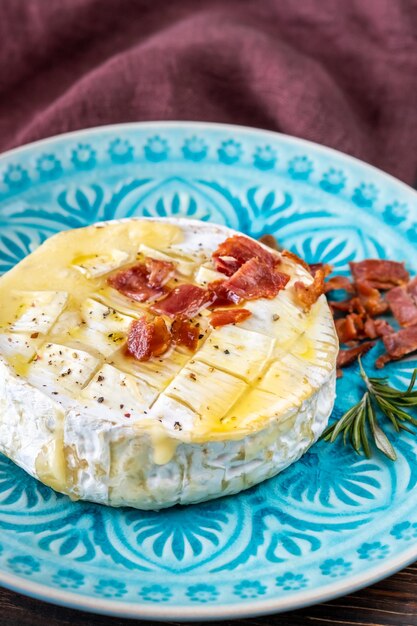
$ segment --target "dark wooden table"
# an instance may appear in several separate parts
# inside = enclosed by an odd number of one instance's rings
[[[236,621],[218,622],[219,626],[269,626],[280,625],[284,626],[329,625],[345,626],[354,625],[381,626],[417,626],[417,563],[397,574],[373,586],[351,595],[326,603],[289,613]],[[151,622],[106,617],[67,609],[51,605],[0,589],[0,626],[151,626]],[[173,625],[181,624],[178,622],[168,622]]]

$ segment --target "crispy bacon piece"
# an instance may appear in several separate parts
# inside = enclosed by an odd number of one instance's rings
[[[362,316],[358,314],[354,313],[349,313],[345,318],[339,319],[335,321],[335,325],[338,336],[341,343],[347,343],[351,341],[355,341],[363,337],[364,323]]]
[[[333,311],[333,312],[337,311],[351,313],[366,314],[366,310],[361,301],[358,297],[354,297],[348,300],[338,301],[329,301],[329,304]]]
[[[394,330],[389,323],[381,319],[375,320],[367,315],[355,313],[350,313],[344,318],[342,318],[335,321],[336,330],[341,343],[346,343],[367,338],[370,339],[375,339],[389,333],[394,332]]]
[[[386,320],[380,319],[374,319],[370,317],[367,317],[364,324],[364,334],[367,338],[371,339],[375,339],[383,336],[390,333],[394,332],[393,328]]]
[[[391,310],[395,318],[401,326],[411,326],[417,324],[417,276],[408,285],[395,287],[386,293],[386,299]]]
[[[313,283],[307,285],[300,281],[295,282],[294,286],[296,295],[301,304],[303,305],[306,310],[310,309],[311,307],[324,292],[324,280],[325,274],[324,269],[320,268],[315,272]]]
[[[358,292],[358,296],[364,307],[367,313],[372,317],[385,313],[388,309],[388,305],[383,299],[380,292],[375,288],[366,283],[356,283],[356,287]]]
[[[250,317],[253,314],[248,310],[243,308],[239,309],[238,308],[234,309],[219,309],[212,312],[210,316],[210,322],[211,326],[216,327],[223,326],[229,324],[235,324],[243,321]]]
[[[279,251],[283,250],[282,249],[277,240],[273,235],[269,234],[265,234],[258,238],[260,242],[274,250]]]
[[[383,340],[385,348],[387,353],[380,356],[376,362],[376,367],[381,368],[388,362],[392,360],[397,360],[417,350],[417,324],[400,330],[396,332],[384,335]]]
[[[173,343],[187,347],[190,350],[194,352],[198,346],[199,334],[199,328],[187,320],[178,318],[180,319],[175,319],[171,327],[172,339]]]
[[[408,293],[417,301],[417,276],[416,276],[408,283],[407,288]]]
[[[335,290],[344,290],[349,293],[355,293],[355,289],[351,282],[347,277],[338,275],[340,276],[335,276],[326,281],[324,287],[325,293]]]
[[[371,287],[377,289],[386,290],[397,285],[405,284],[409,279],[409,275],[403,263],[377,259],[369,259],[359,262],[352,262],[349,264],[355,283],[366,283]]]
[[[154,300],[162,295],[165,290],[162,285],[156,286],[149,285],[149,273],[145,264],[139,263],[127,269],[120,271],[109,277],[108,282],[111,286],[126,296],[136,301],[141,302],[150,300]]]
[[[284,289],[290,278],[289,275],[278,271],[275,266],[269,265],[257,257],[255,257],[244,263],[234,275],[223,283],[224,289],[230,294],[229,297],[233,302],[238,302],[237,298],[249,300],[264,298],[272,299],[277,295],[280,290]]]
[[[267,265],[273,267],[280,262],[279,256],[270,252],[254,241],[244,236],[238,235],[234,235],[221,243],[212,255],[216,269],[227,276],[231,276],[242,266],[248,261],[256,257]]]
[[[180,317],[191,318],[198,314],[200,310],[209,306],[214,301],[215,297],[214,293],[197,286],[189,284],[183,284],[170,291],[167,296],[152,306],[151,310],[159,314],[163,314],[173,318]]]
[[[127,342],[127,352],[136,359],[140,361],[146,361],[155,356],[159,356],[167,351],[171,343],[171,334],[166,325],[162,317],[156,317],[151,322],[144,317],[132,322],[129,330]]]
[[[332,266],[330,264],[326,264],[321,262],[317,263],[309,264],[308,268],[312,276],[314,277],[318,269],[322,269],[324,272],[324,276],[326,277],[331,274],[333,270]]]
[[[365,342],[355,347],[344,350],[339,350],[337,361],[337,368],[342,368],[347,366],[353,363],[357,358],[359,356],[368,352],[375,344],[371,341],[369,342]]]
[[[174,264],[171,262],[154,259],[146,256],[145,261],[146,269],[148,273],[148,285],[153,288],[157,289],[163,286],[173,275],[175,268]]]

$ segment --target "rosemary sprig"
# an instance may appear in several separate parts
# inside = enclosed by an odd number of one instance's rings
[[[403,409],[417,407],[417,390],[413,390],[417,377],[417,368],[413,373],[408,388],[402,391],[390,386],[386,377],[368,377],[359,358],[360,375],[365,385],[366,389],[360,401],[352,407],[336,422],[327,428],[321,438],[331,443],[335,441],[339,435],[343,435],[344,445],[349,440],[358,455],[363,453],[369,458],[371,454],[371,442],[390,459],[395,461],[397,456],[390,441],[379,423],[378,419],[388,419],[393,426],[396,432],[403,430],[413,433],[412,427],[417,427],[417,420]]]

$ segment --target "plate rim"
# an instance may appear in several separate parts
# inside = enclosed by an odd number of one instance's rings
[[[238,619],[295,610],[349,594],[386,578],[402,569],[417,559],[417,545],[406,550],[396,557],[386,559],[379,565],[374,565],[365,572],[341,581],[331,583],[317,590],[305,591],[301,594],[292,595],[265,600],[255,599],[241,604],[237,598],[235,603],[200,606],[146,604],[142,602],[126,602],[94,597],[49,587],[47,585],[23,578],[5,571],[0,571],[0,584],[5,588],[45,602],[92,613],[116,616],[123,618],[141,618],[153,621],[165,621],[175,619],[189,622],[198,619],[204,621],[228,619]],[[161,131],[165,129],[190,128],[194,130],[220,130],[237,134],[242,133],[249,135],[270,137],[329,156],[335,156],[386,179],[417,200],[417,190],[394,176],[354,156],[304,138],[296,137],[275,131],[241,125],[217,122],[161,120],[150,120],[94,126],[57,134],[12,148],[0,154],[0,164],[8,158],[21,155],[43,146],[100,133],[112,134],[122,131],[150,128]]]
[[[331,153],[371,170],[379,176],[385,177],[393,183],[400,186],[417,197],[417,190],[408,184],[389,173],[359,158],[332,147],[317,143],[311,140],[271,130],[243,125],[218,122],[176,120],[146,120],[148,121],[125,122],[113,124],[104,124],[56,134],[0,152],[0,162],[7,157],[26,152],[33,148],[75,136],[82,136],[101,131],[110,132],[120,130],[151,127],[164,128],[173,128],[178,127],[186,128],[192,126],[197,128],[230,129],[256,135],[260,134],[272,137],[279,137],[296,145],[307,145],[323,153]]]
[[[240,605],[238,600],[233,604],[194,606],[144,604],[139,602],[131,603],[90,597],[66,591],[50,588],[46,585],[21,578],[13,574],[7,573],[7,580],[4,572],[0,572],[0,584],[8,589],[47,603],[61,606],[74,610],[131,619],[145,619],[151,621],[162,621],[180,620],[184,622],[193,622],[197,619],[203,621],[220,621],[226,619],[242,619],[259,616],[277,614],[300,609],[348,595],[356,591],[374,584],[392,575],[414,562],[417,556],[417,547],[410,548],[395,561],[390,568],[376,566],[348,581],[339,581],[327,586],[320,591],[304,592],[302,599],[299,595],[267,600],[256,600]],[[298,601],[296,605],[292,602],[296,597]]]

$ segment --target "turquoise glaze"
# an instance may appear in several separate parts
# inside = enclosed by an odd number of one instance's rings
[[[110,614],[157,619],[222,619],[290,609],[352,591],[391,573],[417,558],[417,441],[406,433],[395,439],[399,458],[395,464],[378,454],[368,460],[337,444],[320,443],[280,476],[238,495],[199,505],[156,512],[116,509],[70,500],[35,481],[4,457],[0,457],[0,584],[57,603]],[[225,224],[256,237],[271,232],[285,245],[308,261],[332,263],[338,272],[345,273],[351,260],[372,257],[405,260],[410,271],[417,272],[417,204],[415,191],[377,170],[347,156],[307,142],[257,130],[210,124],[151,123],[99,128],[50,139],[7,153],[0,158],[0,272],[5,272],[53,233],[103,220],[136,216],[185,216]],[[338,397],[333,417],[339,417],[360,396],[357,368],[351,368],[337,384]],[[404,384],[416,363],[410,361],[386,367],[394,384]],[[371,372],[379,348],[363,359]]]

